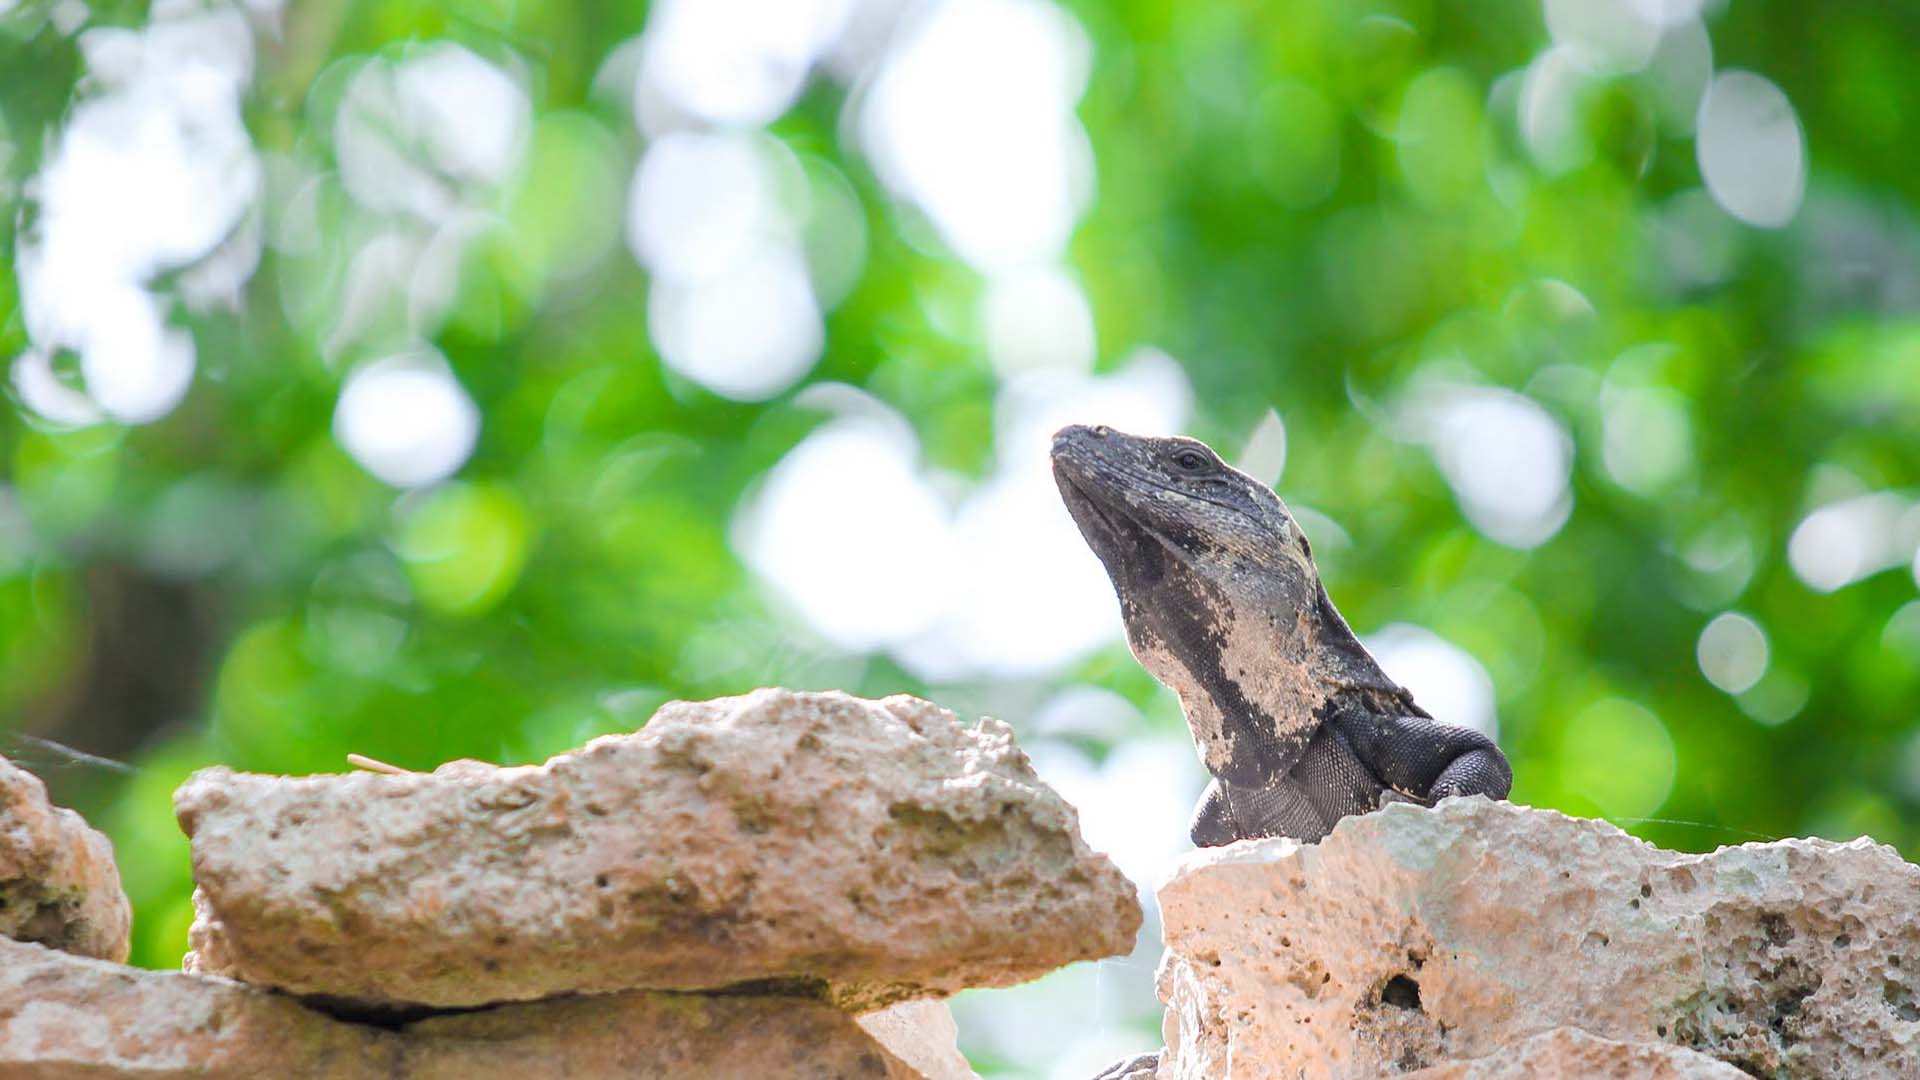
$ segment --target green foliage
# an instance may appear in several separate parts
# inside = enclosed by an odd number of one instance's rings
[[[1794,574],[1788,541],[1809,511],[1843,496],[1910,491],[1920,473],[1920,237],[1899,117],[1920,115],[1920,82],[1906,74],[1912,18],[1891,8],[1737,4],[1709,21],[1717,64],[1760,71],[1787,92],[1808,139],[1809,196],[1794,223],[1774,231],[1737,223],[1703,193],[1693,137],[1639,76],[1594,78],[1575,96],[1555,167],[1544,166],[1515,121],[1519,75],[1548,40],[1535,6],[1397,0],[1173,3],[1070,4],[1091,41],[1090,77],[1078,111],[1093,157],[1094,197],[1067,254],[1092,309],[1101,371],[1148,343],[1179,358],[1196,394],[1192,431],[1233,452],[1271,407],[1284,418],[1291,448],[1282,494],[1338,525],[1344,543],[1316,534],[1330,590],[1359,630],[1417,622],[1470,652],[1492,677],[1519,801],[1615,818],[1654,841],[1687,849],[1800,832],[1873,836],[1920,855],[1920,612],[1908,564],[1822,593]],[[984,283],[839,135],[846,90],[823,78],[770,131],[793,152],[806,229],[865,254],[805,381],[765,402],[731,402],[662,367],[648,313],[649,280],[621,242],[627,188],[642,146],[623,97],[593,90],[603,61],[645,25],[644,4],[362,2],[287,6],[282,39],[261,46],[244,116],[269,165],[261,226],[273,237],[234,310],[169,308],[194,335],[200,366],[184,403],[154,424],[62,427],[15,400],[0,407],[0,720],[87,746],[89,731],[51,727],[95,677],[108,605],[91,572],[109,563],[188,588],[212,611],[210,653],[182,712],[139,716],[133,779],[82,793],[114,839],[137,909],[137,962],[172,967],[183,950],[190,883],[168,793],[200,764],[280,772],[338,770],[349,750],[419,769],[456,756],[526,762],[642,721],[657,702],[780,683],[932,697],[1021,716],[1057,686],[1085,682],[1124,694],[1162,731],[1178,714],[1119,644],[1048,676],[926,684],[885,656],[846,655],[808,629],[746,569],[728,540],[742,499],[821,420],[804,387],[851,382],[906,416],[929,464],[963,487],[990,471],[1000,378],[986,357],[979,311]],[[483,417],[477,449],[454,481],[401,495],[366,473],[334,438],[335,399],[361,352],[334,342],[353,261],[383,225],[338,180],[334,120],[354,72],[445,38],[523,70],[533,110],[522,163],[484,199],[451,274],[447,316],[431,336]],[[1516,549],[1476,529],[1435,455],[1405,425],[1449,385],[1510,390],[1536,401],[1572,437],[1571,516],[1542,544]],[[31,3],[0,17],[0,236],[10,251],[36,218],[28,184],[82,88],[76,40]],[[1714,687],[1695,658],[1702,628],[1725,610],[1745,612],[1766,632],[1767,674],[1738,695]],[[16,265],[0,262],[0,356],[28,347]],[[403,289],[361,298],[371,335],[400,336],[410,315]]]

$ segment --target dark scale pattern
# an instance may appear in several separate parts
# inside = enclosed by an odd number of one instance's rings
[[[1135,437],[1101,426],[1069,426],[1056,434],[1052,453],[1055,477],[1068,510],[1106,569],[1119,598],[1130,644],[1151,672],[1180,696],[1204,759],[1215,776],[1190,826],[1195,843],[1208,847],[1247,837],[1285,835],[1316,842],[1340,819],[1397,799],[1429,804],[1449,795],[1480,793],[1503,799],[1512,785],[1510,767],[1491,740],[1468,729],[1436,723],[1380,669],[1327,596],[1302,533],[1274,492],[1192,439]],[[1260,655],[1289,677],[1257,680],[1240,668]]]
[[[1276,783],[1260,788],[1215,781],[1209,786],[1191,826],[1191,837],[1198,846],[1219,846],[1244,837],[1287,836],[1311,843],[1323,838],[1341,817],[1371,811],[1396,796],[1428,805],[1446,796],[1477,793],[1503,799],[1511,787],[1511,770],[1494,744],[1476,731],[1420,717],[1381,717],[1354,710],[1341,710],[1320,727],[1297,765]]]

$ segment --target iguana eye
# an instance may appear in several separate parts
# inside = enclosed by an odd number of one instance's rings
[[[1206,470],[1210,463],[1206,455],[1195,449],[1183,449],[1175,454],[1173,458],[1174,463],[1183,470],[1192,473],[1197,473]]]

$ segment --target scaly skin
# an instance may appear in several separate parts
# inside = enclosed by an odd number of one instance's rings
[[[1447,795],[1479,793],[1502,799],[1511,788],[1511,768],[1495,744],[1471,729],[1436,722],[1381,670],[1327,597],[1305,537],[1273,490],[1222,462],[1207,445],[1188,438],[1150,438],[1075,424],[1055,434],[1053,472],[1066,505],[1115,586],[1130,646],[1147,671],[1178,694],[1202,761],[1214,778],[1195,813],[1190,832],[1196,845],[1214,846],[1249,837],[1280,835],[1317,841],[1342,817],[1401,799],[1429,805]]]

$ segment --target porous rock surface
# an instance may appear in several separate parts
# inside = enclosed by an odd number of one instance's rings
[[[1439,1065],[1404,1075],[1404,1080],[1752,1080],[1747,1073],[1697,1051],[1662,1043],[1628,1043],[1604,1038],[1573,1028],[1559,1028],[1524,1040],[1485,1057]]]
[[[920,1076],[861,1030],[852,1017],[823,1003],[789,998],[690,995],[643,992],[571,997],[440,1016],[392,1029],[339,1021],[285,996],[221,979],[187,973],[146,971],[73,956],[22,942],[0,941],[0,1075],[12,1080],[95,1080],[118,1075],[160,1080],[516,1080],[552,1076],[597,1080],[642,1076],[662,1080],[777,1077],[906,1080]]]
[[[665,705],[639,733],[603,737],[539,766],[500,768],[463,760],[422,775],[364,773],[288,779],[205,769],[176,792],[176,812],[190,839],[198,889],[188,968],[362,1008],[458,1006],[633,988],[699,990],[750,984],[787,993],[815,993],[854,1013],[968,987],[1013,985],[1070,962],[1127,952],[1142,918],[1133,885],[1080,839],[1075,811],[1037,778],[1006,725],[988,718],[966,728],[949,711],[905,695],[872,702],[840,694],[762,690],[742,697]]]
[[[1159,1074],[1163,1078],[1369,1078],[1484,1058],[1556,1028],[1571,1027],[1623,1044],[1667,1044],[1696,1051],[1753,1076],[1892,1080],[1920,1076],[1920,869],[1881,844],[1792,839],[1690,855],[1661,850],[1606,823],[1475,798],[1445,800],[1434,810],[1403,804],[1344,820],[1318,845],[1279,839],[1248,841],[1195,854],[1159,892],[1167,948],[1158,979],[1167,1049]],[[1498,1061],[1425,1076],[1505,1077]]]
[[[119,961],[128,956],[131,910],[115,866],[110,842],[72,811],[51,805],[41,779],[0,757],[0,936],[39,943],[81,955]]]

